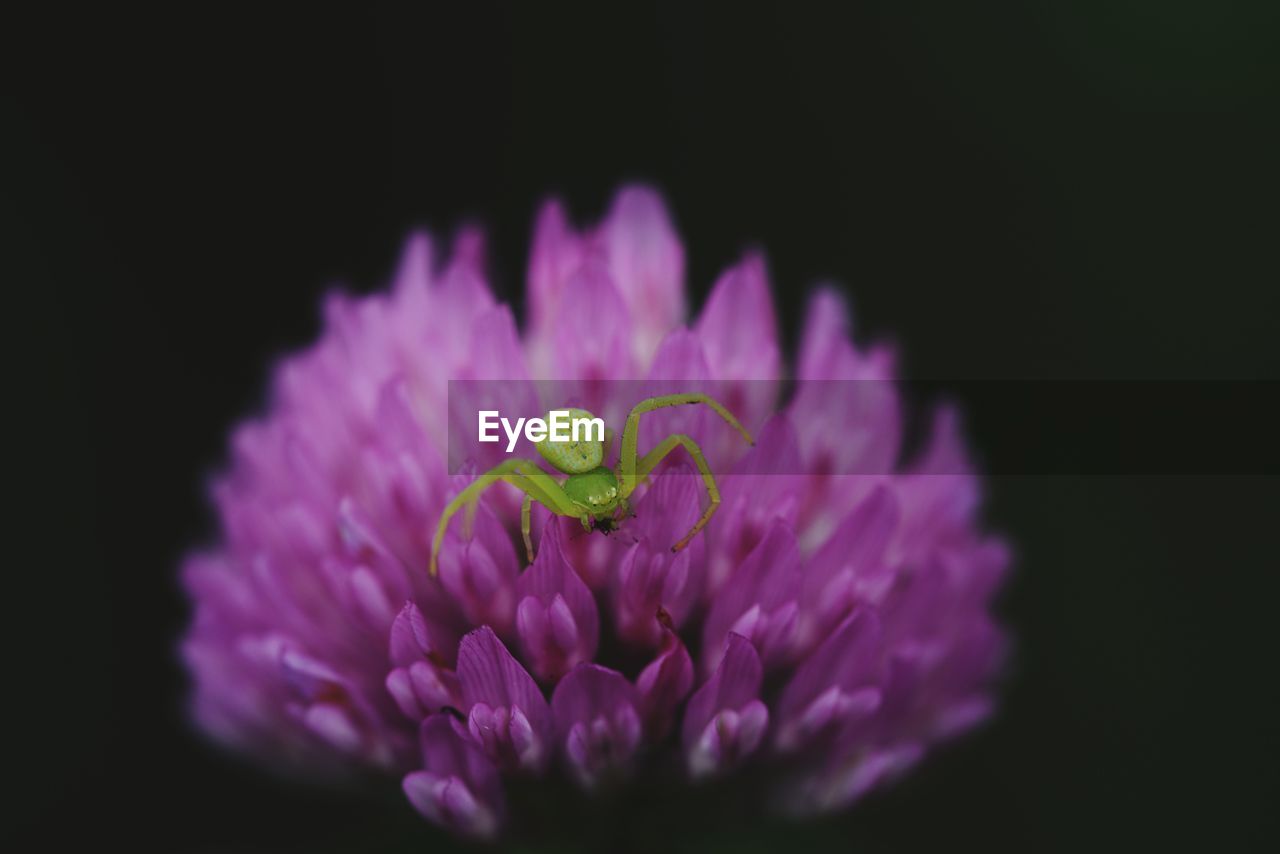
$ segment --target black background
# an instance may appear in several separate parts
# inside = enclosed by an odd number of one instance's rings
[[[486,226],[494,289],[519,304],[533,212],[548,192],[562,193],[581,222],[597,218],[619,181],[647,179],[665,191],[686,244],[694,306],[746,245],[766,248],[787,340],[793,347],[804,290],[824,278],[848,286],[861,336],[897,341],[908,377],[942,380],[1278,379],[1277,15],[1216,3],[849,3],[838,13],[667,5],[612,13],[484,6],[392,12],[242,9],[57,11],[12,17],[4,26],[4,304],[12,443],[5,600],[6,839],[122,841],[138,851],[415,851],[450,845],[391,792],[345,792],[280,781],[201,742],[180,717],[185,683],[173,650],[188,613],[173,572],[183,550],[215,534],[203,481],[221,463],[228,426],[259,404],[270,359],[315,338],[318,294],[335,283],[366,293],[385,284],[406,231],[421,224],[444,237],[465,220]],[[944,845],[1016,851],[1264,848],[1276,831],[1275,476],[1186,476],[1173,458],[1165,476],[993,477],[987,519],[1018,545],[1018,570],[1000,606],[1019,643],[998,720],[844,817],[801,825],[699,823],[678,792],[648,833],[595,821],[586,848],[935,850]],[[1010,417],[973,410],[975,445],[995,458]],[[1083,456],[1106,436],[1080,435]]]

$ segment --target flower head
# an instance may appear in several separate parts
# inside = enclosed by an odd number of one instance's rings
[[[389,294],[325,299],[326,330],[317,345],[277,366],[268,412],[233,433],[230,467],[212,486],[222,532],[217,547],[187,558],[182,575],[195,612],[182,648],[194,684],[192,713],[211,736],[274,762],[337,773],[368,767],[401,778],[408,801],[427,818],[462,835],[492,838],[521,804],[507,801],[505,781],[561,773],[588,791],[623,785],[650,766],[679,764],[690,783],[718,780],[760,762],[777,771],[760,797],[775,808],[801,813],[838,809],[914,764],[930,747],[987,717],[1005,640],[989,609],[1009,562],[1008,549],[978,527],[980,493],[951,410],[938,412],[923,452],[901,466],[903,418],[890,350],[855,348],[842,299],[826,289],[812,297],[787,398],[780,394],[784,368],[764,261],[754,253],[722,275],[693,323],[686,318],[683,249],[658,195],[634,186],[620,191],[602,226],[579,233],[554,201],[538,217],[528,275],[528,321],[524,332],[486,287],[479,236],[464,232],[442,265],[425,235],[411,238]],[[714,382],[724,403],[757,437],[749,449],[709,413],[688,408],[639,427],[642,450],[677,432],[694,438],[714,461],[720,504],[712,522],[680,552],[669,548],[703,513],[706,486],[681,451],[639,491],[613,536],[583,531],[577,521],[535,511],[536,557],[529,564],[520,543],[520,495],[497,487],[442,541],[438,577],[428,573],[432,534],[445,508],[485,464],[451,449],[450,380],[514,380],[523,406],[541,405],[529,380],[570,380],[596,412],[623,412],[638,399]]]

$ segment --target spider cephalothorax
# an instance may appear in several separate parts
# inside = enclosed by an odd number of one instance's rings
[[[531,506],[535,500],[557,515],[580,519],[585,530],[613,531],[629,511],[628,498],[662,460],[677,447],[685,447],[697,466],[708,492],[709,505],[689,532],[671,548],[679,552],[707,523],[721,502],[713,475],[699,446],[685,434],[672,434],[639,459],[637,451],[639,416],[660,408],[690,404],[706,404],[743,435],[748,443],[755,444],[750,434],[726,408],[706,394],[690,393],[653,397],[637,403],[629,413],[622,433],[619,459],[615,470],[603,465],[614,433],[606,429],[603,441],[585,439],[566,442],[539,441],[535,443],[541,457],[567,478],[561,483],[530,459],[508,459],[479,477],[445,507],[433,540],[430,567],[431,574],[436,575],[438,554],[450,519],[463,507],[473,508],[486,488],[503,480],[525,493],[520,524],[529,560],[533,559],[531,535]],[[592,418],[591,414],[581,409],[569,409],[571,418]]]

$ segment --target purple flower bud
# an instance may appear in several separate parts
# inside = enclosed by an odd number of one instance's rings
[[[487,840],[496,836],[501,826],[504,810],[504,800],[499,773],[490,760],[458,734],[445,715],[434,715],[422,723],[420,738],[424,769],[410,773],[403,779],[403,789],[411,804],[428,819],[463,836]]]
[[[460,643],[458,658],[458,676],[461,686],[462,710],[467,716],[466,730],[486,754],[505,770],[518,770],[539,773],[544,769],[548,758],[551,729],[550,712],[545,699],[530,675],[513,657],[491,629],[486,626],[467,634]]]
[[[714,527],[708,530],[709,562],[706,594],[711,598],[758,544],[774,519],[781,519],[796,528],[802,494],[807,481],[804,476],[794,429],[784,415],[773,415],[756,435],[756,445],[737,462],[731,472],[717,477],[723,502]]]
[[[520,599],[516,614],[516,628],[522,654],[538,678],[553,683],[580,662],[590,660],[595,654],[599,629],[599,619],[595,601],[590,591],[566,560],[560,545],[560,535],[558,526],[547,525],[535,561],[518,579],[516,589]]]
[[[410,602],[406,604],[392,625],[389,654],[393,668],[386,678],[386,687],[404,714],[411,719],[420,721],[428,715],[447,706],[459,706],[461,702],[460,687],[456,673],[444,663],[444,659],[435,649],[430,637],[431,632],[428,624],[417,606]]]
[[[590,789],[625,776],[642,739],[640,699],[634,687],[618,672],[598,665],[585,663],[579,665],[558,683],[552,698],[552,712],[555,720],[556,738],[571,774],[582,787]]]
[[[684,252],[661,198],[648,187],[627,187],[617,193],[600,233],[611,276],[627,304],[634,326],[630,337],[636,361],[646,359],[666,333],[682,321],[685,313],[684,276]]]
[[[352,682],[329,665],[292,648],[285,642],[268,645],[278,648],[279,664],[286,680],[293,690],[288,710],[310,733],[341,752],[356,755],[373,755],[379,764],[389,764],[391,747],[382,736],[377,712],[371,703],[361,695]]]
[[[699,501],[703,488],[692,467],[681,465],[670,470],[670,476],[659,478],[637,503],[635,523],[630,529],[638,540],[619,562],[613,593],[614,613],[618,635],[633,645],[655,647],[663,641],[664,628],[656,616],[660,609],[677,629],[689,617],[701,594],[706,545],[696,539],[683,551],[673,554],[670,548],[697,520],[701,512]]]
[[[704,629],[703,640],[704,673],[716,667],[725,648],[725,639],[730,632],[735,632],[750,640],[756,646],[764,665],[773,666],[788,661],[796,649],[799,620],[798,598],[802,585],[800,554],[791,528],[776,518],[760,542],[746,558],[713,601]]]
[[[597,381],[619,376],[634,377],[634,362],[630,343],[631,317],[626,303],[609,273],[604,260],[594,253],[589,253],[579,268],[568,277],[561,296],[562,305],[574,307],[591,306],[589,311],[570,309],[559,314],[551,342],[553,358],[546,375],[550,378],[581,378],[590,393],[580,404],[591,412],[607,411]]]
[[[688,770],[692,777],[699,778],[720,774],[749,757],[761,743],[769,721],[768,709],[759,699],[763,671],[755,646],[741,635],[730,633],[713,676],[693,695],[686,710],[682,736]]]
[[[777,339],[777,326],[764,259],[759,254],[750,253],[736,266],[724,272],[716,282],[695,326],[714,376],[723,382],[725,405],[752,428],[763,423],[776,407],[777,383],[781,370],[781,359]]]
[[[780,751],[789,752],[795,750],[835,727],[866,718],[879,707],[881,700],[881,629],[874,611],[860,609],[843,621],[800,667],[784,689],[778,705],[776,744]]]
[[[837,524],[875,484],[880,474],[892,470],[901,444],[901,407],[893,377],[893,354],[886,348],[877,348],[865,353],[857,350],[850,339],[848,317],[843,298],[828,288],[818,291],[809,303],[799,361],[797,393],[786,410],[797,429],[802,458],[807,468],[819,476],[810,478],[804,504],[806,527],[825,538],[833,532]],[[831,474],[858,476],[832,479]]]
[[[673,724],[675,711],[680,702],[688,695],[694,684],[694,668],[691,657],[679,637],[673,630],[673,625],[667,612],[659,610],[657,620],[664,630],[662,646],[658,655],[638,676],[636,686],[639,693],[647,737],[656,742],[664,738]]]
[[[510,538],[488,508],[480,505],[475,515],[472,536],[467,540],[459,540],[454,532],[447,535],[439,558],[439,576],[441,584],[453,597],[469,622],[493,627],[506,636],[513,625],[516,601],[515,584],[519,571],[519,564]]]
[[[880,484],[837,526],[824,546],[806,561],[801,598],[801,625],[799,643],[805,649],[811,649],[848,615],[857,603],[878,603],[883,601],[894,578],[897,566],[887,552],[900,523],[899,503],[890,485]]]

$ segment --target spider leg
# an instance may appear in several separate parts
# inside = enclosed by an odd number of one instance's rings
[[[704,528],[721,503],[720,495],[712,473],[699,446],[688,435],[674,434],[665,439],[641,459],[638,464],[637,474],[642,477],[647,476],[658,464],[664,458],[677,447],[683,446],[693,458],[698,468],[707,490],[710,502],[707,508],[689,532],[671,548],[673,552],[678,552],[685,548],[693,537]]]
[[[450,520],[461,509],[466,507],[469,515],[474,513],[474,508],[483,492],[495,483],[504,482],[511,484],[558,515],[578,517],[582,513],[568,497],[560,484],[532,461],[519,459],[513,459],[502,463],[480,476],[463,490],[445,507],[433,539],[429,573],[434,577],[438,571],[437,558]]]
[[[614,514],[614,520],[621,521],[634,515],[634,511],[631,508],[629,502],[625,499],[621,499]]]
[[[521,529],[523,540],[526,550],[527,561],[531,564],[534,560],[534,555],[531,537],[531,511],[533,500],[532,493],[526,493],[522,501],[521,516]]]
[[[637,452],[639,419],[641,415],[659,409],[681,405],[702,404],[709,406],[744,437],[749,444],[754,445],[754,441],[750,434],[735,417],[721,404],[709,396],[701,393],[688,393],[666,395],[649,398],[638,403],[631,410],[626,420],[621,441],[621,448],[617,471],[621,497],[626,498],[635,490],[647,472],[642,474],[637,472]],[[704,460],[700,467],[706,467]]]

